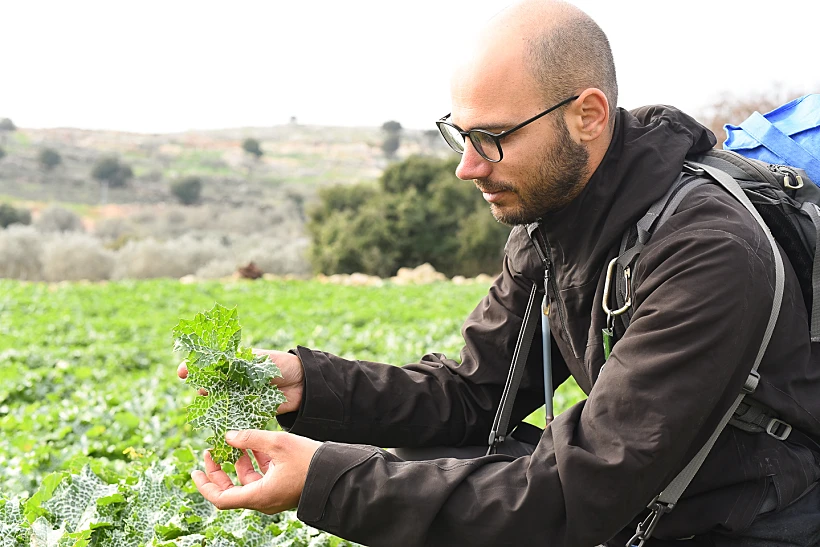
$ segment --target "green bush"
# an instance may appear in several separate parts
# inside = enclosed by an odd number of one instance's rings
[[[327,274],[360,272],[383,277],[394,275],[400,267],[414,267],[426,262],[447,275],[476,275],[480,273],[497,273],[500,269],[504,243],[509,233],[509,228],[495,221],[481,195],[469,182],[461,181],[453,175],[457,161],[415,156],[387,168],[376,187],[363,185],[329,187],[320,192],[318,205],[310,211],[308,229],[312,239],[310,259],[315,270]]]
[[[18,209],[7,203],[0,203],[0,227],[5,228],[12,224],[20,224],[27,225],[31,223],[31,213],[26,209]]]
[[[256,139],[251,138],[247,138],[242,142],[242,147],[245,152],[255,157],[255,159],[259,159],[263,154],[259,141]]]
[[[171,192],[183,205],[191,205],[200,201],[202,186],[202,180],[198,177],[194,176],[190,176],[184,178],[172,181],[170,185]]]
[[[59,165],[62,161],[61,155],[55,150],[51,148],[42,148],[38,154],[38,162],[42,169],[49,172]]]
[[[96,180],[102,183],[106,183],[112,187],[120,187],[125,186],[130,179],[133,178],[133,172],[130,166],[121,162],[117,157],[111,156],[106,156],[97,161],[91,171],[91,176]]]

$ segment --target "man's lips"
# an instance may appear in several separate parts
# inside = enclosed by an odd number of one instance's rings
[[[486,201],[490,203],[494,203],[500,200],[502,196],[506,191],[502,190],[495,192],[482,192],[483,196]]]
[[[476,185],[477,187],[482,193],[485,200],[490,203],[494,203],[498,201],[502,198],[503,194],[510,191],[508,188],[499,186],[487,186],[483,187],[479,185]]]

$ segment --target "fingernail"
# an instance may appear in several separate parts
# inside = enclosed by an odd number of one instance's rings
[[[225,435],[226,440],[228,440],[229,441],[234,439],[238,433],[237,431],[227,431]]]

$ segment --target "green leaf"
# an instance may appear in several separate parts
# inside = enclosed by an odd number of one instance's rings
[[[225,442],[224,437],[227,430],[263,429],[275,415],[279,405],[286,400],[281,391],[270,383],[272,378],[281,374],[277,366],[266,356],[255,356],[250,349],[241,348],[239,344],[241,333],[236,311],[216,304],[212,310],[196,315],[193,320],[181,320],[173,330],[175,338],[175,349],[187,350],[186,364],[188,371],[186,382],[195,388],[205,390],[208,395],[198,397],[188,408],[188,421],[194,429],[210,428],[214,434],[206,440],[213,445],[211,456],[216,463],[235,463],[243,453]]]
[[[70,474],[63,472],[57,472],[47,475],[42,481],[40,486],[33,496],[26,501],[24,506],[26,519],[29,523],[33,523],[37,518],[46,514],[46,510],[42,506],[43,503],[51,498],[56,488]]]

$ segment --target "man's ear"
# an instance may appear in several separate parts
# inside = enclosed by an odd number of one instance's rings
[[[579,94],[579,98],[572,103],[568,113],[568,126],[576,141],[582,143],[591,143],[606,133],[610,117],[610,111],[608,101],[605,95],[599,88],[588,88]]]

